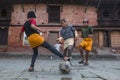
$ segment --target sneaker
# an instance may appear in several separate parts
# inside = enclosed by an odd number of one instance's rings
[[[89,64],[88,63],[84,63],[84,66],[88,66]]]
[[[77,63],[82,64],[85,62],[82,60]]]
[[[28,71],[31,72],[35,71],[34,70],[33,66],[32,68],[31,66]]]

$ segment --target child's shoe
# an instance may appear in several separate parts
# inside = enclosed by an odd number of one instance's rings
[[[82,60],[77,63],[82,64],[85,62]]]
[[[88,63],[84,63],[84,66],[88,66],[89,64]]]
[[[35,71],[34,70],[33,66],[32,68],[31,66],[28,71],[31,72]]]

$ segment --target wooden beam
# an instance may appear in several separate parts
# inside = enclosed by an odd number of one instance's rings
[[[22,7],[23,13],[25,11],[24,8],[24,4],[22,2]]]
[[[72,2],[72,0],[71,0],[71,4]]]
[[[36,11],[36,5],[37,1],[35,0],[34,1],[36,2],[34,3],[35,9],[35,13]]]
[[[87,0],[86,3],[84,11],[86,13],[89,1],[90,0]]]
[[[100,6],[100,4],[102,0],[98,0],[97,9],[98,10]]]
[[[112,11],[114,11],[119,1],[120,0],[117,0],[114,6],[113,7]]]

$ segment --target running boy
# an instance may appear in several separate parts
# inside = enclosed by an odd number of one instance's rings
[[[34,12],[33,11],[29,11],[27,15],[28,20],[25,22],[21,30],[20,35],[20,39],[21,41],[21,37],[24,31],[25,31],[25,32],[27,36],[28,41],[30,45],[33,50],[33,53],[31,63],[29,70],[30,71],[34,71],[34,66],[36,59],[38,55],[38,47],[41,46],[42,46],[48,49],[55,54],[61,58],[65,60],[68,60],[68,58],[63,56],[62,54],[53,47],[47,42],[45,40],[39,33],[40,32],[44,33],[47,31],[44,31],[38,27],[36,25],[36,16]]]
[[[89,26],[89,22],[88,19],[84,19],[83,21],[83,25],[84,27],[82,29],[82,38],[83,38],[82,42],[79,43],[79,49],[82,59],[79,63],[82,64],[83,62],[85,67],[86,66],[88,65],[88,59],[90,50],[91,52],[92,46],[93,40],[92,42],[93,31],[92,27]],[[85,51],[85,56],[84,53],[84,49]]]

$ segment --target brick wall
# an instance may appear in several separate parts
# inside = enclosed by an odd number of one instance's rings
[[[90,25],[94,25],[93,26],[97,25],[97,19],[96,8],[94,7],[89,6],[87,9],[86,14],[84,11],[85,7],[80,5],[63,5],[61,13],[61,19],[64,18],[65,18],[68,24],[77,25],[82,25],[82,21],[84,18],[88,18],[90,21]],[[24,5],[24,13],[21,5],[22,4],[16,4],[15,6],[14,4],[12,15],[12,19],[11,24],[15,25],[19,24],[23,24],[25,22],[27,14],[27,12],[31,10],[35,11],[35,7],[34,4],[28,4]],[[37,4],[36,7],[37,23],[38,25],[42,23],[43,21],[46,25],[48,22],[47,6],[45,4]]]
[[[94,26],[97,25],[97,18],[96,9],[93,7],[89,6],[87,9],[86,14],[84,11],[85,7],[80,5],[64,5],[63,8],[63,12],[61,14],[61,18],[65,18],[68,23],[68,24],[77,25],[82,25],[82,21],[84,18],[88,18],[90,21],[90,25]]]
[[[94,26],[97,25],[97,19],[96,8],[91,6],[88,6],[86,13],[84,13],[85,6],[77,5],[63,5],[62,10],[60,16],[61,14],[61,19],[64,18],[65,18],[68,24],[76,25],[80,25],[80,26],[82,25],[82,21],[84,18],[88,18],[90,21],[90,25]],[[19,35],[21,27],[22,26],[11,26],[9,27],[8,42],[8,49],[6,49],[10,52],[31,52],[31,48],[28,46],[24,46],[23,47],[22,42],[18,43]],[[31,10],[35,11],[35,5],[33,4],[25,4],[23,5],[24,9],[24,11],[21,4],[14,4],[11,18],[11,25],[23,25],[24,23],[27,19],[26,20],[27,14],[27,12]],[[39,25],[43,23],[46,24],[48,24],[48,18],[47,9],[47,5],[45,4],[36,4],[36,9],[37,21],[37,25]],[[42,29],[47,30],[47,34],[44,35],[44,36],[46,39],[46,41],[49,33],[49,31],[59,31],[60,27],[42,27]],[[44,49],[41,50],[44,52],[44,50],[46,51],[48,50]]]

